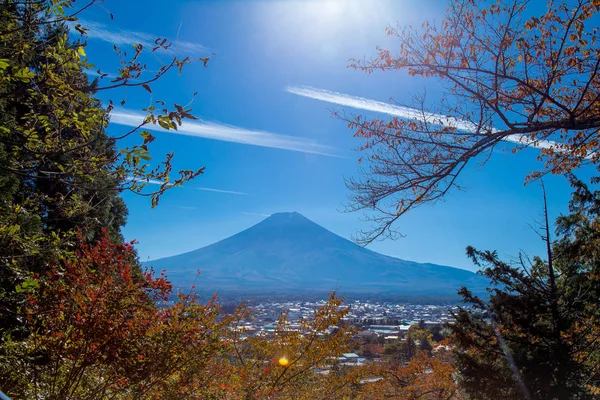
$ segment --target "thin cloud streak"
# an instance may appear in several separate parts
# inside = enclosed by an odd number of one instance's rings
[[[215,122],[197,120],[199,121],[186,121],[179,127],[177,131],[166,131],[158,126],[153,124],[144,125],[145,129],[176,134],[199,137],[221,141],[232,142],[256,146],[281,149],[305,153],[315,154],[333,157],[342,158],[333,147],[319,144],[313,141],[304,138],[272,133],[266,131],[252,130]],[[133,127],[137,127],[144,121],[145,115],[134,111],[120,109],[111,111],[111,123]]]
[[[144,32],[134,31],[119,28],[115,26],[108,26],[99,22],[80,19],[76,22],[83,27],[88,29],[86,36],[90,39],[98,39],[112,44],[121,45],[141,44],[147,48],[152,48],[156,46],[155,41],[159,36]],[[170,50],[188,55],[204,55],[208,53],[209,49],[199,44],[191,42],[174,40]],[[73,22],[69,25],[74,26]]]
[[[309,98],[335,104],[362,110],[377,112],[399,117],[404,119],[408,119],[428,122],[440,125],[440,121],[445,126],[454,127],[460,130],[468,132],[476,132],[478,128],[476,124],[450,116],[432,113],[423,112],[417,109],[409,107],[396,105],[365,98],[332,91],[305,86],[289,86],[284,89],[289,93]],[[546,149],[556,147],[556,142],[547,140],[543,140],[535,141],[521,134],[515,134],[507,137],[502,140],[533,147]],[[492,133],[498,132],[496,128],[491,128]]]
[[[413,108],[395,105],[370,99],[365,98],[322,89],[305,86],[300,87],[294,86],[289,86],[284,89],[289,93],[309,98],[358,109],[377,112],[409,119],[422,119],[422,113],[418,110]]]
[[[248,194],[249,193],[235,191],[225,190],[209,188],[203,187],[199,187],[201,188],[195,188],[195,189],[203,191],[207,191],[212,192],[230,194],[239,195],[243,195],[247,196]]]
[[[133,177],[127,177],[125,178],[128,182],[129,181],[136,183],[144,183],[156,185],[162,185],[164,182],[152,179],[137,179]]]
[[[188,188],[204,191],[219,193],[239,195],[248,195],[248,193],[236,191],[216,189],[215,188],[199,187],[190,187]],[[133,177],[127,177],[126,180],[133,182],[141,183],[145,183],[155,185],[161,185],[165,183],[158,180],[150,179],[149,180],[143,179],[137,179]],[[173,186],[168,184],[167,184],[167,187]],[[189,187],[183,186],[184,189]]]

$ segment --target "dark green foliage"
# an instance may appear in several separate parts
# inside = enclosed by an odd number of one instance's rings
[[[137,46],[129,59],[115,45],[115,51],[120,59],[119,74],[108,86],[101,87],[96,80],[90,82],[84,70],[94,67],[87,60],[85,50],[85,28],[76,23],[77,34],[70,36],[65,22],[78,20],[75,16],[99,0],[94,0],[81,4],[71,0],[34,1],[10,0],[0,2],[0,269],[0,336],[8,332],[26,334],[18,306],[32,286],[31,281],[51,264],[72,256],[76,231],[91,242],[98,239],[100,232],[106,232],[113,241],[122,242],[120,229],[126,223],[127,209],[119,195],[124,189],[151,197],[153,207],[167,189],[178,186],[202,173],[203,167],[196,171],[181,170],[177,179],[170,179],[172,153],[159,165],[152,165],[149,147],[155,137],[137,127],[118,137],[111,137],[105,132],[113,102],[109,100],[106,109],[94,95],[99,91],[125,86],[145,88],[173,68],[180,69],[190,61],[188,57],[180,59],[175,56],[155,71],[149,71],[140,60],[143,46]],[[168,129],[176,129],[184,118],[194,119],[189,110],[176,104],[173,110],[151,106],[146,109],[148,119],[141,125],[156,124]],[[117,148],[117,140],[139,133],[143,143],[124,148]],[[162,181],[160,189],[150,193],[142,191],[149,180]],[[152,51],[167,51],[171,45],[165,38]],[[137,265],[134,252],[131,262]]]
[[[428,338],[424,336],[420,341],[419,344],[419,350],[428,352],[429,354],[433,349],[433,348]]]
[[[391,360],[403,362],[409,362],[412,357],[417,354],[417,347],[414,341],[409,337],[407,337],[406,340],[398,340],[391,343],[385,344],[384,349],[384,354]]]
[[[0,266],[0,333],[22,327],[19,316],[19,304],[27,290],[23,290],[23,283],[32,278],[31,274],[43,271],[52,260],[69,254],[69,247],[76,227],[89,239],[95,239],[104,227],[114,240],[121,240],[120,229],[125,223],[127,209],[119,196],[121,180],[111,172],[118,156],[114,141],[104,131],[107,115],[98,100],[92,97],[94,83],[90,83],[80,65],[79,43],[68,43],[66,26],[62,23],[50,23],[49,5],[44,2],[24,2],[7,1],[0,5],[0,29],[2,37],[0,51]]]
[[[454,342],[457,346],[455,359],[462,385],[467,392],[477,399],[521,398],[542,399],[581,399],[596,398],[599,379],[597,369],[600,350],[598,343],[600,336],[598,302],[600,295],[598,250],[600,242],[600,192],[590,190],[587,185],[571,176],[570,180],[575,190],[570,205],[570,214],[557,219],[557,241],[549,242],[549,228],[540,236],[550,244],[546,260],[538,257],[530,260],[523,256],[517,262],[511,263],[500,261],[496,252],[479,251],[469,247],[467,253],[484,274],[496,284],[490,290],[490,301],[484,301],[463,288],[460,293],[471,308],[462,308],[455,314],[456,324],[452,325]]]

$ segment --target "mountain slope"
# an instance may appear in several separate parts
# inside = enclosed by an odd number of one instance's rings
[[[169,278],[176,286],[185,287],[191,286],[199,269],[198,287],[210,290],[263,293],[296,290],[338,290],[343,293],[369,293],[378,294],[453,295],[461,285],[465,285],[477,292],[481,291],[487,282],[481,277],[465,270],[432,264],[420,264],[383,255],[361,247],[329,231],[296,212],[274,214],[256,225],[233,236],[203,248],[178,255],[147,262],[157,271],[166,270]]]

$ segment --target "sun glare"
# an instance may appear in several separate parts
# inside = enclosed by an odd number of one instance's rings
[[[322,23],[335,24],[344,14],[347,9],[348,3],[338,0],[329,0],[331,1],[312,2],[308,2],[300,6],[306,8],[306,12],[311,14],[317,23]],[[343,5],[346,4],[346,7]]]
[[[267,45],[273,45],[280,49],[285,46],[289,49],[295,47],[307,48],[318,51],[321,55],[332,54],[343,52],[343,48],[355,45],[357,41],[368,40],[367,35],[375,33],[380,37],[384,26],[389,23],[386,3],[372,4],[368,1],[342,0],[308,0],[306,1],[297,1],[263,2],[259,3],[256,16],[261,21],[260,25]]]

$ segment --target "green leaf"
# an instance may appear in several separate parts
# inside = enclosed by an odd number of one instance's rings
[[[37,281],[32,278],[27,278],[25,281],[15,287],[15,291],[18,293],[30,293],[39,288],[39,284],[38,281]]]
[[[159,119],[158,122],[161,127],[166,130],[168,130],[172,127],[168,123],[161,119]]]

